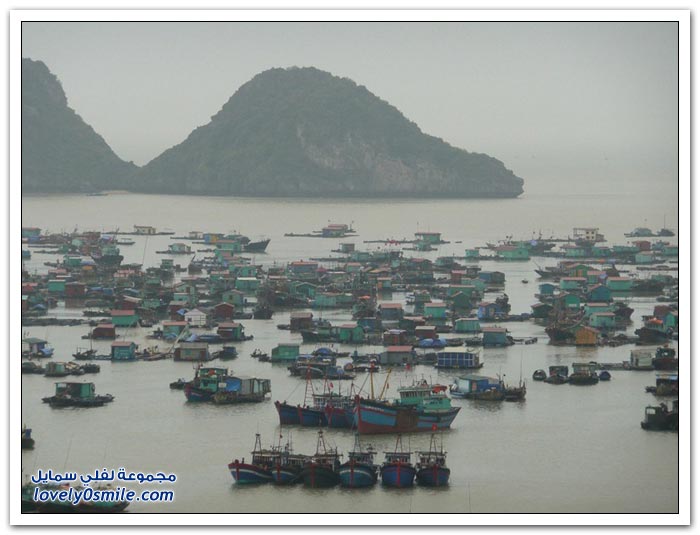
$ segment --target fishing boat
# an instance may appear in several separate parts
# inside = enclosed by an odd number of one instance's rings
[[[319,406],[323,406],[327,422],[328,427],[350,429],[354,427],[354,419],[353,415],[354,401],[354,395],[342,395],[330,391],[327,393],[318,395],[314,402]],[[329,387],[332,388],[332,382]]]
[[[655,355],[652,361],[653,369],[670,371],[677,370],[679,363],[677,358],[675,349],[666,346],[657,348]]]
[[[300,425],[310,427],[323,427],[327,426],[327,421],[324,409],[298,405],[294,406],[285,402],[275,401],[275,406],[278,412],[281,425]]]
[[[645,417],[641,424],[642,429],[662,431],[666,430],[671,431],[678,431],[679,417],[678,412],[678,400],[674,400],[670,411],[665,403],[661,403],[660,406],[647,406],[645,409]]]
[[[608,381],[612,378],[610,372],[606,370],[603,370],[597,373],[600,381]]]
[[[505,401],[513,402],[516,401],[524,401],[527,393],[526,388],[525,382],[521,379],[518,384],[518,386],[510,386],[504,383],[504,389]]]
[[[278,449],[263,450],[261,444],[260,434],[257,432],[253,451],[251,452],[252,458],[250,463],[245,463],[245,457],[241,460],[236,459],[227,465],[236,484],[266,483],[273,480],[271,469],[279,462],[280,452]]]
[[[411,463],[411,452],[404,452],[400,433],[397,437],[395,449],[393,452],[385,452],[385,460],[380,469],[382,484],[389,487],[404,488],[412,486],[416,473],[416,469]]]
[[[22,362],[21,367],[21,373],[26,374],[45,374],[45,368],[38,364],[34,362],[30,361],[25,361],[27,362]]]
[[[97,354],[97,350],[93,349],[87,349],[77,348],[75,353],[71,355],[77,360],[90,360],[94,358]]]
[[[222,349],[214,353],[212,357],[222,360],[232,360],[238,357],[238,353],[236,347],[231,345],[224,345]]]
[[[655,382],[655,386],[646,387],[646,392],[651,393],[657,396],[679,396],[679,378],[677,374],[658,374]]]
[[[35,440],[31,436],[32,429],[22,426],[22,430],[21,449],[34,449]]]
[[[341,486],[351,488],[363,488],[373,486],[376,482],[378,478],[378,467],[374,462],[375,451],[370,444],[363,449],[360,443],[360,436],[356,432],[354,447],[352,451],[348,452],[348,461],[340,465],[338,472]]]
[[[338,472],[340,464],[340,458],[342,455],[337,452],[337,448],[331,448],[327,446],[324,438],[323,431],[319,429],[316,452],[309,461],[305,463],[299,476],[305,486],[315,488],[328,488],[336,485],[341,481]]]
[[[560,365],[549,366],[549,373],[548,377],[543,381],[550,384],[560,385],[568,382],[568,378],[569,372],[568,366]]]
[[[423,486],[439,487],[448,485],[450,470],[446,465],[446,453],[441,447],[438,452],[435,434],[432,434],[428,451],[417,451],[418,461],[415,466],[416,472],[416,483]]]
[[[445,392],[447,388],[441,385],[429,385],[425,380],[409,387],[398,388],[400,398],[390,401],[367,399],[356,396],[354,411],[354,423],[360,433],[392,433],[423,432],[430,431],[435,426],[439,429],[448,429],[461,407],[452,407],[450,401]]]
[[[280,455],[277,461],[271,469],[273,483],[280,485],[287,485],[301,482],[301,473],[305,464],[310,461],[310,456],[299,454],[294,454],[289,440],[282,450],[280,446]],[[280,435],[280,442],[283,436]]]
[[[81,407],[85,408],[102,406],[106,403],[111,402],[115,399],[111,394],[95,395],[95,383],[62,382],[55,383],[55,396],[42,398],[43,403],[47,403],[52,407]]]
[[[212,401],[214,394],[219,390],[219,384],[223,378],[228,376],[228,369],[215,367],[197,367],[194,379],[184,385],[184,392],[188,402],[197,402]]]
[[[573,369],[571,375],[569,375],[568,380],[569,384],[574,385],[591,385],[599,383],[599,378],[595,370],[595,365],[590,363],[573,363],[572,366]]]

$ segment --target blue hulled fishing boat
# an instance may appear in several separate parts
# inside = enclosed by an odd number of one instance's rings
[[[446,395],[446,387],[439,385],[429,385],[424,381],[413,386],[398,389],[399,399],[392,401],[373,400],[356,397],[354,412],[354,423],[359,432],[364,434],[379,433],[386,433],[427,432],[435,429],[448,429],[461,408],[451,406],[450,400]]]
[[[435,434],[431,435],[429,451],[418,451],[417,454],[419,459],[415,466],[416,470],[416,481],[419,485],[435,487],[448,485],[450,473],[450,469],[446,467],[446,454],[441,447],[438,452]]]
[[[370,487],[376,483],[378,476],[378,467],[374,462],[374,456],[376,453],[371,445],[363,450],[360,444],[359,434],[355,434],[354,450],[348,453],[349,459],[348,461],[340,465],[338,472],[341,486],[352,488],[359,488]]]
[[[385,452],[385,460],[380,469],[382,484],[390,487],[403,488],[412,486],[417,471],[411,463],[411,453],[403,451],[401,439],[401,435],[397,435],[395,452]]]
[[[240,484],[263,483],[271,482],[273,478],[271,470],[275,464],[279,462],[280,454],[279,449],[263,450],[261,446],[260,434],[256,434],[256,439],[254,449],[251,453],[252,457],[251,463],[245,463],[245,459],[240,460],[236,459],[227,465],[236,483]]]

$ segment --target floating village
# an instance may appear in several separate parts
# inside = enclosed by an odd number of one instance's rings
[[[252,411],[277,412],[279,428],[241,430],[250,446],[218,461],[235,483],[364,488],[379,484],[392,488],[441,487],[450,485],[450,462],[442,438],[470,408],[469,403],[522,404],[539,389],[589,387],[593,391],[621,374],[646,373],[648,404],[639,406],[639,420],[618,423],[651,431],[678,432],[678,250],[672,229],[633,228],[624,243],[609,243],[598,228],[574,228],[569,236],[517,240],[507,235],[498,243],[470,244],[461,256],[438,256],[433,261],[420,253],[440,250],[450,237],[434,231],[416,231],[412,238],[365,241],[353,224],[329,223],[320,230],[285,234],[284,239],[327,240],[327,255],[281,263],[263,260],[271,239],[252,240],[243,234],[195,231],[182,235],[143,225],[127,230],[57,233],[34,227],[22,227],[22,326],[57,333],[65,327],[79,327],[71,355],[54,350],[51,337],[22,336],[22,373],[54,378],[45,382],[44,396],[24,401],[52,411],[98,411],[121,402],[122,393],[102,389],[100,376],[105,366],[149,366],[151,362],[169,360],[191,364],[191,375],[180,378],[182,367],[152,387],[166,395],[178,389],[181,404],[250,405]],[[519,377],[483,373],[493,350],[544,346],[590,348],[593,358],[533,369],[521,358]],[[32,498],[36,485],[29,483],[22,488],[23,512],[119,512],[128,506],[122,501],[77,505],[55,501],[35,503]],[[159,264],[125,263],[122,251],[156,236],[170,243],[157,251]],[[297,427],[314,428],[316,450],[298,451],[284,434]],[[527,262],[542,266],[517,280],[506,281],[507,270],[482,269],[482,264],[508,266]],[[513,311],[505,282],[530,293],[530,309]],[[355,445],[343,452],[332,442],[333,433],[343,429],[353,433]],[[254,324],[273,321],[278,341],[256,339]],[[625,347],[626,359],[608,362],[596,357],[596,349]],[[22,429],[22,448],[42,449],[27,420]],[[388,392],[393,376],[411,374],[416,367],[436,373],[411,375],[411,381]],[[649,301],[654,312],[640,316],[632,305],[637,296]],[[236,373],[236,364],[245,359],[257,371],[254,375]],[[379,437],[389,437],[394,446],[380,452],[371,444]],[[547,336],[519,335],[521,325],[534,325]],[[271,369],[289,371],[284,383],[271,379]],[[144,332],[145,343],[133,333]]]

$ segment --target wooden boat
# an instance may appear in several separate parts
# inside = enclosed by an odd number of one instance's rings
[[[373,400],[356,397],[354,411],[354,423],[360,433],[389,433],[422,432],[431,431],[435,425],[439,429],[448,429],[461,407],[452,407],[450,400],[445,393],[446,387],[438,385],[433,386],[424,381],[411,387],[399,388],[399,399],[392,401]]]
[[[659,374],[656,378],[656,384],[652,387],[646,387],[646,391],[657,396],[679,396],[679,382],[677,374]]]
[[[77,348],[75,353],[71,355],[77,360],[88,360],[92,359],[96,356],[97,352],[95,349],[85,349]]]
[[[31,436],[32,429],[23,426],[22,430],[21,445],[21,449],[34,449],[35,440]]]
[[[518,386],[511,386],[505,385],[504,388],[505,401],[511,401],[509,402],[520,401],[524,401],[526,394],[526,386],[523,380],[520,380]]]
[[[593,385],[599,383],[599,378],[595,370],[595,365],[588,363],[572,363],[573,371],[568,377],[569,384],[578,386],[587,385]]]
[[[43,402],[57,408],[64,407],[80,407],[85,408],[102,406],[106,403],[111,402],[115,399],[111,394],[99,395],[95,394],[94,383],[59,382],[55,384],[55,396],[42,398]]]
[[[416,472],[416,481],[418,485],[434,487],[447,486],[450,474],[450,470],[446,465],[446,452],[442,450],[442,446],[438,452],[435,434],[431,434],[430,445],[428,451],[417,451],[418,461],[415,466]]]
[[[315,488],[326,488],[335,486],[341,481],[338,472],[341,454],[338,454],[337,448],[330,448],[326,445],[322,430],[319,429],[316,452],[309,461],[305,463],[299,476],[305,486]]]
[[[353,450],[348,453],[349,460],[341,465],[338,470],[341,486],[351,488],[364,488],[372,486],[377,482],[378,476],[378,467],[374,462],[375,451],[370,444],[362,450],[359,434],[355,434],[355,444]]]
[[[611,375],[608,370],[603,370],[597,373],[600,381],[608,381],[611,379]]]
[[[543,381],[550,384],[559,385],[568,382],[568,377],[569,371],[568,366],[559,365],[549,366],[549,373],[548,377]]]
[[[284,485],[293,484],[301,482],[301,473],[304,465],[311,460],[308,455],[294,454],[288,441],[283,450],[279,448],[281,450],[279,458],[271,470],[273,483],[280,485]],[[280,441],[282,437],[280,434]]]
[[[275,406],[278,412],[281,425],[300,425],[310,427],[324,427],[328,424],[325,413],[324,408],[315,408],[301,405],[293,406],[285,402],[275,401]]]
[[[240,460],[236,459],[227,465],[232,476],[237,484],[265,483],[271,482],[273,479],[271,470],[275,464],[279,462],[280,453],[279,449],[263,450],[261,444],[260,434],[258,433],[256,437],[253,451],[251,452],[252,458],[250,463],[245,463],[245,459]]]
[[[40,365],[36,363],[31,361],[26,362],[22,362],[21,367],[21,372],[24,374],[45,374],[45,368]]]
[[[411,463],[411,453],[403,451],[401,435],[397,435],[396,446],[394,452],[385,452],[385,460],[380,469],[382,484],[386,486],[398,488],[412,487],[416,473],[416,469]]]
[[[661,403],[660,406],[647,406],[645,410],[645,416],[641,424],[642,429],[662,431],[666,430],[678,432],[678,400],[674,400],[670,411],[665,403]]]
[[[543,381],[547,378],[547,374],[545,370],[539,369],[533,373],[532,379],[536,381]]]

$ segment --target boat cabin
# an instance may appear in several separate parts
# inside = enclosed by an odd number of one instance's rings
[[[60,397],[68,397],[78,399],[91,399],[95,397],[95,387],[94,383],[66,382],[55,383],[55,396]]]

